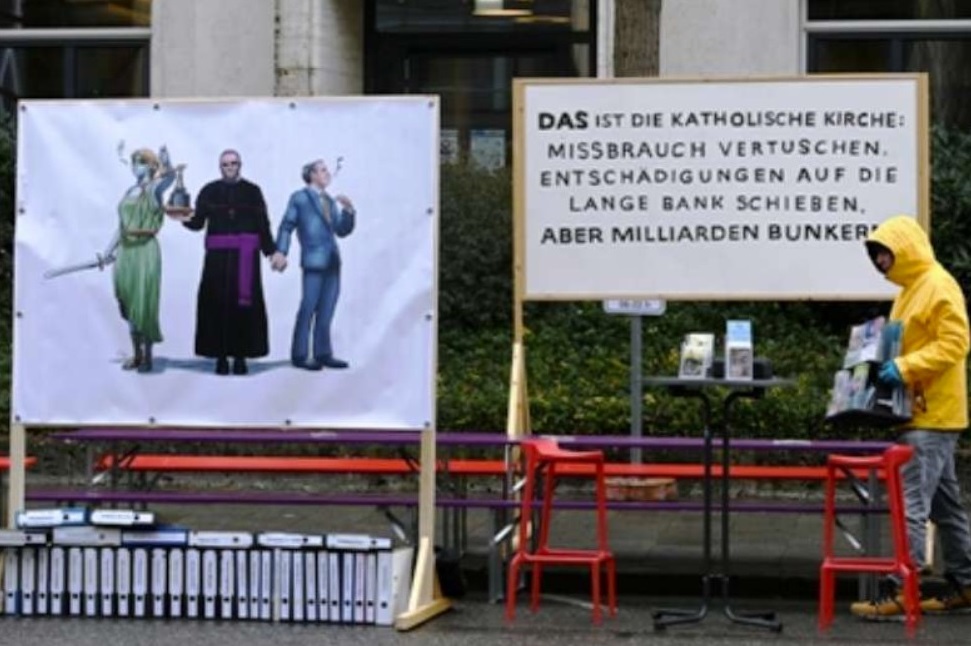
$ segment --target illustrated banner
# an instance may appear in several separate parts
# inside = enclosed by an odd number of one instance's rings
[[[925,75],[890,75],[866,77],[806,77],[797,79],[665,81],[576,81],[529,79],[516,81],[517,256],[521,262],[525,298],[561,300],[652,297],[679,299],[885,299],[896,289],[872,270],[862,242],[876,225],[895,214],[909,214],[927,224],[929,185],[927,166],[927,92]]]
[[[25,424],[73,424],[418,429],[434,426],[437,316],[438,100],[433,97],[219,101],[32,101],[20,103],[18,133],[13,400],[14,419]]]

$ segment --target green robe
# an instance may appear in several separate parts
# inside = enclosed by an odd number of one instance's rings
[[[144,341],[154,343],[162,341],[159,319],[160,285],[161,281],[161,257],[159,244],[155,236],[126,234],[131,230],[145,230],[158,231],[162,226],[164,217],[162,209],[156,202],[151,190],[147,190],[133,197],[125,197],[118,206],[121,234],[114,269],[114,288],[122,316],[131,325],[132,333],[141,336]]]

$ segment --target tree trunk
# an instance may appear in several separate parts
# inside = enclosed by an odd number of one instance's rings
[[[644,77],[657,76],[659,72],[660,17],[662,0],[614,0],[614,77],[640,76]]]

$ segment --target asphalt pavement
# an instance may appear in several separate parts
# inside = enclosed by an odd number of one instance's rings
[[[188,644],[199,646],[237,646],[267,644],[278,646],[301,646],[305,645],[380,646],[391,644],[431,646],[529,646],[533,645],[578,646],[647,643],[655,644],[756,646],[784,644],[827,644],[833,646],[847,646],[863,644],[932,644],[936,646],[968,644],[968,616],[926,618],[914,639],[908,638],[901,622],[869,623],[840,614],[827,634],[817,632],[815,604],[810,600],[746,599],[743,606],[775,609],[784,627],[780,633],[730,623],[716,604],[702,623],[654,631],[650,613],[660,605],[681,604],[690,605],[694,600],[621,595],[618,614],[597,627],[591,623],[589,611],[580,597],[566,599],[545,597],[537,613],[532,614],[523,606],[514,622],[505,622],[502,606],[489,603],[479,594],[472,594],[457,602],[454,609],[409,632],[398,632],[390,628],[258,623],[228,621],[49,618],[7,618],[0,620],[0,645],[103,646],[107,644],[147,646],[168,646]]]

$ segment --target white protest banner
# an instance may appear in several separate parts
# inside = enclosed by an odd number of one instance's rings
[[[871,76],[681,81],[522,79],[516,81],[516,239],[525,299],[571,300],[652,297],[673,299],[879,299],[895,291],[871,266],[862,243],[873,227],[894,214],[910,214],[927,225],[928,205],[926,75],[883,75]]]
[[[178,100],[28,101],[20,103],[15,250],[15,302],[12,412],[20,424],[136,424],[412,430],[434,428],[437,318],[438,104],[435,96],[224,100]],[[166,208],[182,185],[196,214],[186,224]],[[271,262],[283,238],[288,258],[284,272]],[[323,163],[329,173],[324,196],[317,184]],[[225,352],[229,374],[218,374],[218,356]],[[241,181],[225,177],[240,170]]]

